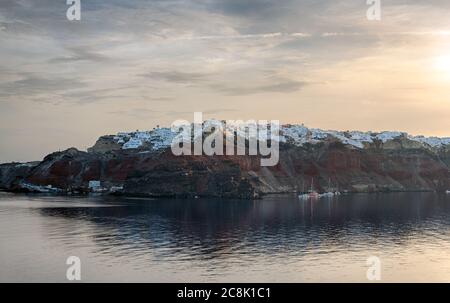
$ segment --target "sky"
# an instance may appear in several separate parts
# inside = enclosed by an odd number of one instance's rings
[[[158,125],[169,126],[173,121],[181,119],[193,121],[193,111],[202,111],[205,118],[228,119],[275,119],[284,124],[295,123],[322,129],[375,131],[390,130],[404,131],[415,135],[450,136],[450,2],[446,0],[381,0],[381,21],[367,20],[366,13],[370,6],[363,0],[123,0],[81,0],[81,21],[69,21],[65,14],[69,7],[64,0],[0,0],[0,162],[39,160],[51,152],[73,147],[83,150],[93,145],[99,136],[123,131],[148,130]]]

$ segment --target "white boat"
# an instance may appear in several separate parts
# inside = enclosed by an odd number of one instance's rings
[[[301,199],[316,199],[321,197],[321,194],[320,194],[315,191],[310,191],[310,192],[302,194],[301,193],[298,197]]]
[[[320,194],[316,191],[313,188],[313,180],[312,178],[311,185],[311,190],[310,188],[309,192],[301,194],[298,197],[301,199],[316,199],[320,197]]]
[[[337,196],[341,194],[340,192],[336,190],[334,191],[330,191],[322,193],[319,193],[312,188],[314,188],[313,183],[313,179],[311,182],[311,189],[306,193],[304,193],[297,196],[301,199],[316,199],[324,197],[332,197]],[[330,186],[331,180],[329,180],[329,188],[331,188]]]
[[[321,197],[331,197],[335,196],[340,195],[340,192],[336,190],[332,191],[331,191],[326,192],[318,195]],[[329,191],[331,188],[331,178],[329,178],[328,187]]]
[[[450,190],[446,190],[446,194],[450,194]]]
[[[320,196],[318,197],[331,197],[335,196],[335,192],[326,192],[318,195]]]

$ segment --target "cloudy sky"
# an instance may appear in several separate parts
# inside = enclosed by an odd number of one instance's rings
[[[81,0],[81,21],[69,21],[66,17],[66,0],[0,0],[0,162],[38,160],[50,152],[74,146],[83,149],[93,144],[99,135],[139,129],[150,129],[157,125],[168,125],[176,119],[193,120],[193,111],[203,111],[205,118],[236,119],[277,119],[284,123],[303,123],[311,127],[345,130],[400,130],[415,134],[450,136],[450,2],[446,0],[382,0],[382,21],[368,21],[366,0],[114,0]]]

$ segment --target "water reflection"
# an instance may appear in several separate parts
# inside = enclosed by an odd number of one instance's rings
[[[41,215],[62,218],[73,221],[86,221],[92,224],[90,237],[100,246],[103,253],[121,250],[141,251],[159,249],[158,257],[177,258],[180,253],[182,258],[215,258],[235,252],[244,254],[265,253],[301,254],[308,246],[331,246],[340,247],[356,240],[361,241],[361,245],[365,244],[363,240],[371,241],[378,239],[400,245],[419,233],[447,234],[449,222],[450,206],[444,197],[431,194],[387,194],[383,195],[352,195],[316,201],[299,201],[294,197],[284,197],[271,196],[263,201],[221,200],[202,199],[196,200],[131,200],[123,199],[104,201],[110,205],[121,204],[117,207],[61,208],[41,208],[37,210]],[[56,235],[64,235],[61,240],[71,241],[67,234],[85,233],[84,228],[63,232],[58,231]],[[50,236],[55,236],[55,226],[49,224]],[[66,223],[59,228],[67,229]]]
[[[9,215],[13,213],[19,215],[26,210],[31,216],[40,216],[40,236],[68,250],[84,248],[90,256],[107,263],[120,263],[127,262],[134,271],[144,271],[146,267],[164,266],[174,274],[200,268],[205,276],[212,277],[242,270],[246,265],[256,271],[266,267],[279,268],[281,277],[289,277],[292,264],[309,264],[317,270],[329,262],[326,256],[341,258],[348,256],[348,262],[364,262],[363,258],[371,252],[387,252],[397,259],[410,252],[407,247],[420,251],[435,248],[449,248],[450,197],[429,193],[401,193],[396,194],[347,195],[314,201],[303,201],[294,196],[271,196],[259,201],[206,199],[184,200],[156,200],[113,198],[30,198],[45,204],[37,208],[6,208]],[[5,201],[16,198],[0,199],[1,214],[5,213]],[[30,203],[28,196],[20,198]],[[71,207],[60,205],[62,201]],[[339,272],[338,264],[334,271]]]

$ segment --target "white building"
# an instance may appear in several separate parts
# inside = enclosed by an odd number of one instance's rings
[[[96,190],[100,188],[101,186],[101,182],[97,180],[92,180],[90,181],[89,182],[89,186],[88,184],[89,189],[94,190]]]

